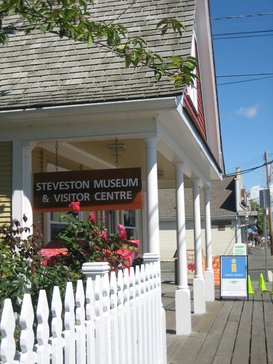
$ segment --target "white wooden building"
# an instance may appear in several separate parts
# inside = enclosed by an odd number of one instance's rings
[[[151,70],[144,68],[136,70],[124,68],[123,61],[107,51],[50,35],[42,35],[37,31],[27,35],[19,33],[12,35],[8,44],[0,47],[0,223],[8,222],[12,219],[21,220],[24,213],[28,218],[29,225],[33,222],[40,226],[44,233],[46,242],[51,240],[59,226],[57,209],[44,212],[34,208],[34,174],[68,171],[79,172],[131,168],[140,168],[142,183],[142,206],[137,209],[124,208],[118,210],[113,206],[99,212],[107,221],[109,229],[120,222],[127,226],[130,236],[141,241],[142,253],[160,253],[158,194],[158,188],[175,188],[177,203],[176,228],[179,271],[178,292],[188,304],[189,294],[186,265],[186,255],[184,195],[184,186],[192,188],[194,199],[194,242],[196,253],[196,299],[195,312],[200,313],[205,311],[204,279],[201,256],[200,189],[206,190],[206,245],[208,249],[208,275],[212,274],[211,262],[210,205],[209,193],[211,181],[220,180],[224,169],[210,28],[208,0],[154,1],[144,2],[140,0],[129,2],[124,0],[114,1],[99,0],[95,2],[94,14],[101,19],[118,20],[123,23],[133,32],[146,36],[154,50],[161,55],[190,55],[198,57],[198,72],[200,76],[194,88],[176,89],[167,78],[155,83]],[[186,25],[182,37],[170,32],[162,39],[154,29],[157,22],[165,17],[176,17]],[[177,333],[190,332],[190,311],[187,305],[186,314],[188,324],[178,324]]]

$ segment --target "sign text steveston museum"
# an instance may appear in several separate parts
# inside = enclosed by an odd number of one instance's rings
[[[80,201],[82,210],[135,209],[141,208],[141,191],[142,187],[141,178],[141,168],[129,168],[127,169],[87,170],[79,171],[40,173],[35,173],[33,184],[34,209],[38,211],[67,211],[71,201]]]

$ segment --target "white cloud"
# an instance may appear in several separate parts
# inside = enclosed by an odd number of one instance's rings
[[[252,105],[254,106],[246,107],[240,107],[236,112],[236,114],[247,118],[252,118],[256,117],[256,116],[258,112],[259,106],[257,105]]]
[[[255,186],[250,189],[250,198],[251,200],[256,202],[258,203],[260,202],[259,197],[259,192],[260,190],[266,188],[264,187],[263,187],[259,185],[257,186]],[[270,190],[271,200],[273,203],[273,182],[270,186]]]
[[[259,203],[259,190],[263,188],[262,187],[258,185],[259,186],[255,186],[250,189],[250,199],[254,201]]]

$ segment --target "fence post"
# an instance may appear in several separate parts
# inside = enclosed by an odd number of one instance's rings
[[[109,263],[105,262],[85,262],[82,267],[82,271],[86,278],[92,278],[92,280],[96,280],[96,276],[104,277],[104,275],[110,271],[110,267]]]
[[[140,266],[136,266],[135,269],[135,299],[134,299],[136,310],[136,334],[138,339],[137,352],[137,357],[138,359],[136,363],[145,363],[144,357],[145,359],[144,346],[145,346],[144,341],[145,338],[143,334],[143,327],[144,325],[143,318],[142,299],[141,294],[142,296],[141,287],[141,279]]]
[[[110,307],[111,331],[111,335],[112,357],[112,363],[115,364],[119,364],[120,362],[119,346],[120,346],[119,340],[118,315],[118,311],[117,304],[118,306],[117,287],[117,281],[116,272],[112,271],[110,277]]]
[[[117,306],[118,317],[119,339],[120,363],[120,364],[124,364],[128,363],[126,359],[127,359],[127,351],[126,340],[127,336],[126,329],[126,324],[124,318],[124,290],[123,273],[120,269],[118,272],[117,281],[117,295],[118,299]]]
[[[130,305],[131,327],[131,336],[132,358],[132,364],[136,364],[140,362],[138,358],[138,353],[139,339],[137,333],[137,312],[136,305],[137,307],[136,294],[136,288],[135,271],[134,267],[130,267],[129,282],[129,295]]]
[[[13,362],[16,350],[16,345],[14,337],[15,325],[15,315],[13,309],[12,304],[10,299],[5,299],[2,314],[0,325],[0,332],[2,337],[0,349],[0,359],[2,363],[11,363]]]
[[[130,289],[129,283],[130,285],[129,278],[129,270],[125,268],[123,277],[124,305],[123,310],[125,322],[126,338],[126,351],[127,355],[126,360],[127,358],[127,363],[132,363],[132,349],[131,345],[132,331],[131,319],[130,310],[130,294],[129,287]]]
[[[163,364],[167,363],[166,337],[166,316],[165,309],[163,308],[161,296],[161,285],[160,262],[160,255],[156,253],[145,253],[143,256],[144,264],[153,263],[154,269],[156,266],[157,275],[159,283],[160,281],[158,292],[158,298],[160,302],[158,307],[158,311],[156,310],[157,313],[161,312],[160,313],[160,317],[156,318],[156,322],[159,323],[159,327],[160,329],[158,335],[156,346],[161,348],[160,357],[160,361],[159,362]]]
[[[58,364],[63,362],[63,348],[64,340],[62,336],[63,326],[62,315],[62,311],[63,307],[59,288],[58,286],[54,286],[52,299],[51,306],[52,317],[51,326],[52,336],[51,340],[52,360],[52,364]]]
[[[86,337],[85,314],[85,295],[82,280],[78,280],[77,283],[76,294],[75,298],[76,308],[76,324],[75,328],[76,334],[76,362],[79,363],[85,363],[86,361]]]
[[[95,348],[95,308],[94,287],[94,282],[90,276],[87,280],[86,285],[86,316],[87,338],[87,364],[92,364],[96,363]]]
[[[22,331],[21,330],[20,340],[21,354],[20,359],[20,363],[26,364],[30,364],[34,363],[37,354],[33,352],[34,342],[34,333],[33,329],[34,319],[34,314],[32,302],[30,294],[24,294],[21,311],[20,318],[20,324]]]
[[[75,364],[76,360],[75,355],[76,350],[75,347],[75,339],[76,341],[75,332],[75,301],[72,283],[68,282],[66,286],[64,306],[65,311],[64,314],[64,339],[65,345],[64,349],[65,357],[65,364]]]
[[[49,316],[49,310],[47,298],[45,290],[40,290],[39,295],[37,310],[36,312],[37,316],[38,325],[37,326],[37,339],[38,343],[37,348],[37,362],[41,364],[49,363],[50,359],[50,355],[49,336],[49,326],[48,322]]]
[[[96,333],[95,340],[95,351],[96,363],[101,364],[111,364],[112,361],[111,348],[110,319],[110,309],[109,286],[109,279],[108,274],[110,270],[110,265],[106,262],[88,262],[83,264],[82,271],[85,276],[88,280],[92,279],[94,286],[94,314],[95,312],[94,321],[94,329]],[[92,341],[92,334],[90,337]],[[89,361],[91,358],[89,354]],[[89,301],[90,305],[91,301]]]

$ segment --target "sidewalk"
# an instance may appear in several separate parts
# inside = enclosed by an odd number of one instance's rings
[[[219,287],[216,287],[216,300],[207,304],[207,312],[203,315],[192,315],[192,333],[188,336],[175,336],[175,303],[174,298],[176,287],[174,283],[174,263],[161,263],[162,277],[162,288],[163,304],[166,310],[167,326],[167,342],[168,364],[222,364],[226,363],[239,364],[266,364],[273,363],[273,297],[268,293],[261,294],[258,285],[260,271],[265,276],[265,253],[263,249],[254,248],[248,259],[249,271],[253,288],[258,292],[247,300],[220,300],[219,293]],[[273,270],[273,257],[267,249],[268,270]],[[267,289],[271,291],[273,282],[266,282]],[[189,282],[191,289],[193,282]]]

